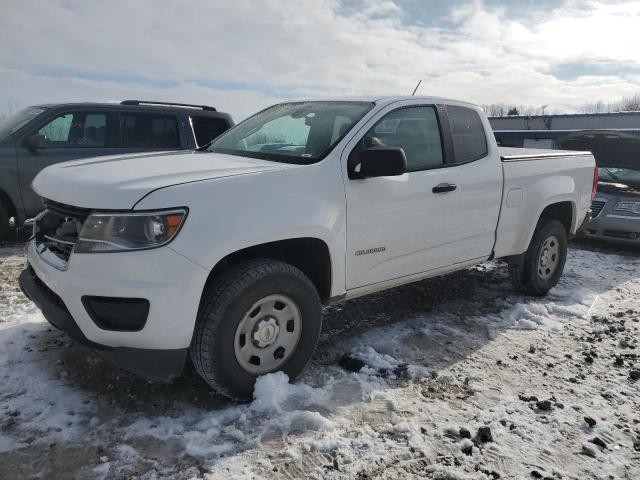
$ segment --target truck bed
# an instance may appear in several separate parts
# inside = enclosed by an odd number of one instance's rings
[[[543,209],[547,204],[562,203],[571,205],[573,221],[568,233],[573,236],[587,214],[590,205],[595,163],[591,152],[514,148],[499,148],[502,165],[504,184],[502,205],[496,239],[495,256],[500,257],[522,254],[527,249],[535,227]]]
[[[539,158],[540,159],[576,156],[588,156],[592,155],[591,152],[585,151],[556,150],[548,149],[522,148],[508,147],[498,147],[502,162],[518,161],[535,159]]]

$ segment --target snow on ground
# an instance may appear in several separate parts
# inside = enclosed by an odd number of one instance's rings
[[[503,264],[493,263],[326,308],[322,339],[312,362],[298,381],[291,384],[283,373],[259,378],[253,403],[235,405],[214,395],[190,368],[174,385],[151,384],[116,370],[48,325],[34,306],[18,292],[16,279],[24,260],[18,247],[0,249],[0,478],[127,478],[226,479],[230,478],[483,479],[507,478],[640,479],[640,381],[631,378],[639,374],[640,257],[599,251],[571,250],[562,282],[545,298],[529,298],[512,293]]]

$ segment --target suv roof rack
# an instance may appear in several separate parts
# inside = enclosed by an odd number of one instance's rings
[[[217,111],[216,108],[210,106],[204,105],[199,105],[182,103],[168,102],[151,101],[137,100],[125,100],[119,103],[122,105],[159,105],[174,106],[183,107],[198,108],[207,111]]]

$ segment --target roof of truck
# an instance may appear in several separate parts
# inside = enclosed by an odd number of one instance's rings
[[[433,96],[410,96],[412,95],[397,96],[365,95],[367,96],[354,96],[332,97],[324,97],[308,99],[306,98],[288,101],[284,103],[291,103],[309,101],[330,101],[353,102],[366,102],[375,103],[379,105],[386,105],[402,101],[417,100],[422,100],[428,103],[457,103],[464,104],[475,107],[479,107],[476,104],[469,102],[453,99]]]

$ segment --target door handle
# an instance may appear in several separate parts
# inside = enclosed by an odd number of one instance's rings
[[[434,187],[433,186],[432,192],[435,193],[444,193],[456,190],[457,189],[457,185],[456,184],[446,183],[441,183]]]

